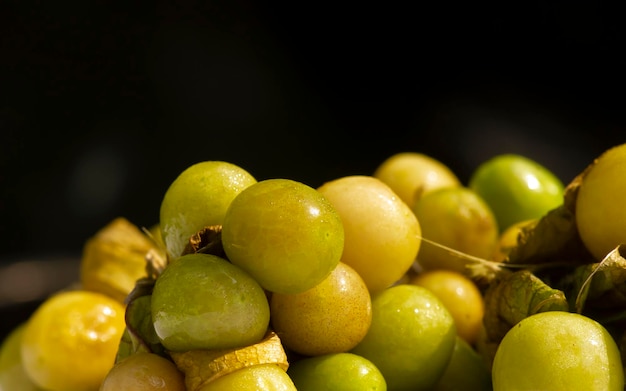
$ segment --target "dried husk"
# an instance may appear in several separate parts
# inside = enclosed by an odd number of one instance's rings
[[[499,343],[506,333],[521,320],[536,313],[548,311],[569,311],[568,301],[563,292],[549,286],[531,272],[527,270],[520,270],[503,276],[488,287],[484,295],[485,305],[485,316],[483,321],[486,329],[487,336],[489,341]]]
[[[166,257],[156,243],[136,226],[123,217],[118,217],[102,228],[92,237],[87,240],[84,246],[80,267],[80,282],[84,289],[103,293],[123,303],[125,298],[133,289],[137,281],[147,275],[146,266],[146,258],[148,254],[159,254],[164,258]]]
[[[260,342],[243,348],[210,350],[195,350],[184,352],[169,352],[170,356],[179,369],[185,374],[185,380],[187,391],[197,391],[209,383],[221,377],[243,368],[264,364],[275,364],[286,371],[289,365],[287,357],[278,335],[271,330]]]

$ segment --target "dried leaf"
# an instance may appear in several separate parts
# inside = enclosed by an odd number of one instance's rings
[[[571,306],[577,313],[593,314],[592,317],[597,317],[602,313],[605,318],[610,312],[615,313],[609,317],[614,317],[621,312],[626,312],[626,260],[622,255],[626,250],[626,245],[621,245],[614,249],[600,262],[592,263],[580,266],[572,273],[565,276],[560,284],[567,293]]]
[[[484,320],[487,336],[489,341],[498,343],[513,326],[523,319],[535,313],[558,310],[569,311],[568,303],[564,293],[547,285],[540,279],[528,270],[520,270],[502,276],[491,284],[487,289],[484,296],[486,309]]]
[[[215,255],[227,259],[221,241],[221,233],[222,229],[221,225],[215,225],[206,227],[192,236],[186,246],[182,255],[194,253],[203,253]]]
[[[580,238],[576,224],[575,213],[575,204],[581,179],[580,175],[566,187],[563,204],[547,213],[535,225],[524,228],[519,235],[517,246],[511,249],[508,257],[504,262],[511,264],[526,264],[544,267],[556,264],[568,263],[574,266],[590,262],[593,258],[585,247]]]

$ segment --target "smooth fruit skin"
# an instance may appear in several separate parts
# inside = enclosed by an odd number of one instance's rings
[[[110,371],[100,387],[99,391],[186,391],[184,377],[183,373],[179,371],[173,362],[165,358],[153,353],[143,352],[137,352],[116,364]]]
[[[156,333],[165,348],[175,351],[182,351],[198,349],[224,349],[244,346],[257,342],[263,338],[269,324],[269,306],[265,293],[258,283],[242,269],[219,257],[208,254],[197,253],[185,255],[174,260],[167,266],[156,281],[151,298],[151,309],[152,319]]]
[[[26,373],[23,364],[21,350],[22,336],[26,325],[22,323],[12,330],[4,340],[0,346],[0,391],[9,391],[13,390],[26,391],[39,391],[42,389],[35,385]]]
[[[423,196],[412,208],[420,224],[424,238],[465,254],[484,259],[490,259],[497,246],[499,234],[498,223],[489,205],[474,191],[466,187],[456,187],[439,189]],[[419,265],[426,270],[445,269],[467,274],[467,265],[469,261],[461,255],[451,252],[446,248],[442,248],[429,243],[423,243],[417,258]]]
[[[272,294],[270,302],[271,320],[274,329],[280,336],[282,342],[285,347],[303,355],[313,356],[323,354],[344,352],[351,349],[362,340],[369,328],[372,316],[371,301],[369,291],[363,280],[353,268],[340,262],[328,277],[314,287],[304,292],[297,294]]]
[[[271,391],[298,391],[293,382],[286,372],[281,368],[273,364],[262,364],[243,368],[218,378],[197,390],[200,391],[233,391],[238,390]]]
[[[469,179],[468,186],[475,191],[485,200],[492,210],[496,218],[500,232],[516,223],[525,220],[540,218],[549,211],[559,206],[563,203],[564,186],[560,179],[545,167],[533,160],[517,154],[502,154],[491,158],[478,166]]]
[[[291,378],[299,391],[387,391],[385,378],[375,365],[369,360],[361,356],[351,353],[334,353],[304,358],[291,363],[287,373]]]
[[[372,303],[373,314],[372,323],[366,337],[350,352],[364,357],[373,362],[386,379],[388,391],[424,391],[432,389],[444,372],[452,355],[456,338],[456,330],[453,317],[443,304],[433,293],[422,287],[408,284],[400,284],[386,289],[374,297]]]
[[[477,286],[471,279],[460,273],[442,269],[422,272],[411,279],[410,283],[427,288],[439,298],[454,318],[458,335],[471,345],[475,344],[481,330],[485,310],[485,306],[482,294]]]
[[[344,232],[341,218],[328,200],[315,189],[305,184],[292,180],[279,178],[260,181],[244,190],[233,200],[225,216],[222,228],[222,243],[229,260],[249,273],[268,291],[277,293],[294,294],[310,289],[327,277],[340,261],[344,243]]]
[[[433,391],[492,391],[491,373],[483,358],[478,354],[476,350],[462,338],[457,336],[455,346],[449,363],[444,373],[439,380]]]
[[[382,291],[402,278],[411,267],[418,253],[421,243],[421,229],[418,219],[411,210],[388,185],[375,177],[358,175],[342,177],[325,183],[317,189],[333,204],[344,224],[345,240],[341,261],[353,267],[363,279],[372,294]]]
[[[576,203],[576,222],[581,239],[596,260],[600,261],[611,251],[621,244],[626,242],[626,211],[623,199],[626,192],[626,144],[621,144],[604,152],[584,174],[578,193]]]
[[[80,391],[97,390],[103,380],[114,363],[121,337],[125,328],[125,307],[114,299],[99,293],[77,290],[57,292],[40,305],[27,322],[22,339],[21,351],[24,368],[29,377],[41,388],[52,391],[76,390]]]
[[[522,320],[508,332],[498,346],[492,368],[493,391],[555,390],[560,391],[624,391],[624,374],[619,350],[614,340],[604,327],[594,320],[579,314],[559,311],[551,311],[532,315]]]
[[[160,206],[160,226],[162,238],[171,257],[178,257],[182,254],[191,236],[208,226],[221,225],[227,209],[233,199],[244,189],[256,182],[255,178],[246,170],[232,163],[220,161],[203,161],[190,166],[180,173],[167,189]]]
[[[417,199],[433,190],[446,187],[453,187],[460,186],[461,182],[453,171],[439,160],[425,154],[416,152],[401,152],[393,155],[384,160],[374,171],[373,176],[379,179],[385,183],[408,205],[412,207]]]

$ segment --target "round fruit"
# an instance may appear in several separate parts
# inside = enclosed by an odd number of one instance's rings
[[[316,285],[329,275],[339,262],[344,244],[344,233],[341,219],[331,204],[315,189],[296,181],[285,179],[268,179],[257,183],[242,191],[232,202],[225,216],[222,229],[222,241],[224,249],[230,261],[248,272],[268,291],[291,294],[305,291]]]
[[[482,198],[471,189],[464,187],[449,188],[439,189],[424,196],[416,203],[413,209],[422,229],[422,236],[426,239],[469,255],[490,260],[497,246],[499,231],[495,217],[490,208]],[[461,273],[467,273],[466,267],[470,260],[445,248],[439,247],[431,243],[423,242],[417,259],[420,266],[425,270],[444,269],[451,270]]]
[[[164,270],[156,281],[152,294],[151,305],[152,319],[156,333],[165,348],[175,351],[183,351],[197,349],[223,349],[244,346],[257,342],[263,338],[269,324],[269,306],[265,292],[255,280],[240,268],[217,256],[207,254],[197,253],[185,255],[173,260]]]
[[[165,194],[160,207],[160,220],[159,224],[164,242],[169,253],[173,257],[178,257],[183,253],[190,237],[208,226],[221,225],[227,209],[234,197],[247,187],[256,182],[255,178],[248,172],[242,168],[231,163],[220,161],[204,161],[190,166],[183,171],[170,185]]]
[[[480,164],[470,177],[469,187],[485,200],[495,215],[499,227],[501,231],[520,221],[539,218],[543,217],[547,212],[559,206],[563,203],[564,186],[560,179],[545,167],[535,161],[523,156],[515,154],[502,154],[494,157]]]
[[[440,300],[431,291],[416,285],[407,284],[403,285],[395,285],[381,292],[373,298],[372,305],[373,318],[369,330],[364,339],[350,352],[364,357],[371,361],[380,371],[386,379],[388,390],[411,391],[431,390],[444,372],[452,355],[456,338],[456,330],[453,317]]]
[[[297,391],[297,390],[292,380],[284,370],[275,364],[262,364],[260,365],[255,365],[240,369],[227,375],[218,378],[201,387],[198,391],[223,391],[244,390],[267,391]]]
[[[21,350],[22,338],[25,327],[24,322],[12,330],[4,340],[0,346],[0,391],[9,391],[13,390],[26,391],[37,391],[42,390],[36,386],[26,373],[23,364]]]
[[[493,391],[521,390],[616,391],[624,391],[624,374],[619,351],[615,341],[603,326],[594,320],[580,314],[558,311],[549,311],[535,314],[523,319],[508,332],[502,340],[496,352],[492,369]]]
[[[364,280],[371,293],[376,293],[394,284],[410,269],[420,248],[421,240],[421,230],[419,222],[409,207],[382,181],[374,177],[357,175],[339,178],[325,183],[318,189],[333,205],[342,218],[345,234],[345,241],[341,261],[355,269]]]
[[[109,372],[100,387],[99,391],[153,391],[156,389],[164,391],[186,391],[184,378],[183,374],[177,368],[173,362],[163,357],[153,353],[143,352],[137,352],[117,363]]]
[[[281,340],[285,347],[303,355],[312,356],[330,353],[344,352],[353,348],[366,334],[370,324],[372,315],[370,294],[367,287],[362,279],[354,269],[343,263],[339,263],[330,275],[316,286],[304,292],[297,294],[272,294],[270,302],[272,328],[280,335]]]
[[[447,270],[434,270],[423,272],[410,279],[410,283],[427,288],[439,298],[454,318],[458,335],[471,345],[476,342],[482,326],[483,317],[485,312],[485,307],[482,294],[476,285],[471,279],[460,273]]]
[[[77,290],[58,292],[47,299],[39,306],[26,323],[22,338],[21,351],[24,368],[29,377],[40,387],[52,391],[77,390],[97,390],[114,363],[121,337],[125,329],[125,307],[114,299],[99,293]]]
[[[296,361],[291,364],[287,372],[299,391],[387,391],[385,378],[375,365],[364,357],[351,353],[334,353],[319,356],[304,358]]]
[[[626,144],[622,144],[605,151],[583,174],[582,182],[578,191],[576,203],[576,223],[581,239],[596,260],[600,261],[611,251],[621,244],[626,243],[626,211],[623,206],[623,196],[626,192]]]
[[[400,152],[389,157],[380,164],[376,169],[373,176],[379,179],[388,185],[405,203],[411,207],[419,198],[429,192],[439,188],[460,186],[461,182],[451,169],[440,161],[422,153],[412,152]]]
[[[447,366],[445,371],[432,391],[492,391],[491,374],[482,357],[462,338],[457,335],[455,346],[450,361]]]

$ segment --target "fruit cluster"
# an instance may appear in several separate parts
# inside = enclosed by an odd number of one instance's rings
[[[626,349],[626,213],[620,198],[626,191],[626,147],[625,143],[607,150],[566,186],[545,167],[525,157],[506,153],[483,162],[464,185],[444,163],[418,152],[402,152],[389,157],[372,174],[337,177],[316,188],[288,178],[258,180],[243,168],[225,161],[203,161],[186,168],[171,184],[162,200],[158,225],[141,229],[120,216],[85,242],[78,283],[47,298],[25,323],[17,327],[3,343],[0,353],[0,391],[15,390],[83,391],[156,390],[218,391],[239,389],[267,391],[430,390],[580,390],[623,391]]]

